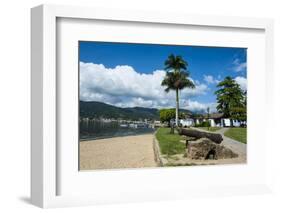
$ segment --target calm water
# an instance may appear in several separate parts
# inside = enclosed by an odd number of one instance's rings
[[[154,129],[145,124],[142,124],[138,126],[132,123],[131,124],[127,123],[121,123],[117,121],[111,121],[89,120],[81,120],[80,123],[80,140],[98,139],[114,137],[122,136],[135,135],[150,133],[154,133]]]

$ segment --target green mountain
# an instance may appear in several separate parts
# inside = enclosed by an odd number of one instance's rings
[[[118,107],[100,102],[91,101],[91,102],[80,101],[80,117],[97,118],[112,118],[119,119],[117,118],[126,119],[136,120],[143,119],[155,119],[159,120],[159,110],[155,108],[134,107],[130,108],[124,108]],[[179,110],[182,112],[190,113],[190,111],[181,109]]]
[[[95,101],[88,102],[80,101],[80,117],[99,118],[101,117],[106,118],[113,118],[118,119],[116,118],[129,119],[135,120],[142,119],[159,119],[159,113],[158,109],[152,108],[132,107],[134,108],[123,108],[114,106],[100,102],[93,102]]]

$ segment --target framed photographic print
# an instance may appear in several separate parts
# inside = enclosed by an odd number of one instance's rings
[[[84,41],[79,41],[79,126],[80,130],[79,145],[79,170],[135,168],[175,166],[210,165],[233,163],[246,163],[247,131],[247,70],[246,61],[247,49],[235,47],[213,47],[151,44],[123,43]]]
[[[270,191],[270,169],[268,149],[271,136],[269,126],[273,102],[270,92],[273,66],[272,59],[272,33],[273,27],[272,20],[266,19],[202,16],[192,16],[184,14],[166,14],[137,11],[117,11],[88,8],[44,5],[32,9],[32,163],[32,186],[31,191],[32,203],[42,207],[85,205],[102,203],[135,202],[147,200],[162,200],[204,196],[261,193]]]

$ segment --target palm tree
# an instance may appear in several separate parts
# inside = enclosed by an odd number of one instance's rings
[[[208,132],[210,128],[209,129],[210,125],[210,119],[209,121],[210,117],[210,107],[207,107],[207,115],[208,125],[209,123],[208,128]]]
[[[178,126],[179,106],[179,90],[181,90],[185,88],[195,88],[195,86],[193,82],[187,77],[189,77],[189,73],[187,70],[188,63],[180,56],[176,56],[172,54],[171,54],[165,62],[165,65],[166,75],[161,85],[166,87],[165,91],[168,92],[171,90],[175,90],[176,92],[176,126]]]

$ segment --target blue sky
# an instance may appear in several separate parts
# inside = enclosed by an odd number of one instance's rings
[[[170,54],[181,55],[188,63],[188,69],[190,73],[190,78],[197,84],[193,92],[188,89],[181,92],[182,94],[181,107],[197,111],[203,110],[209,106],[215,112],[216,98],[214,94],[217,83],[227,76],[231,76],[245,89],[247,84],[246,77],[246,60],[247,50],[243,48],[213,47],[188,46],[168,45],[146,44],[115,43],[105,42],[79,42],[80,80],[80,99],[87,101],[103,101],[117,106],[124,107],[140,106],[147,107],[155,107],[159,108],[173,106],[173,94],[166,94],[169,101],[162,101],[167,98],[161,90],[161,77],[164,73],[164,62]],[[150,90],[153,90],[154,95],[149,96]],[[146,89],[148,94],[143,94]],[[118,77],[118,72],[122,78]],[[142,86],[144,91],[140,91]],[[159,97],[155,94],[159,92]],[[145,84],[149,84],[150,82],[151,86]],[[162,100],[155,100],[161,98]],[[94,79],[96,75],[97,79]]]

